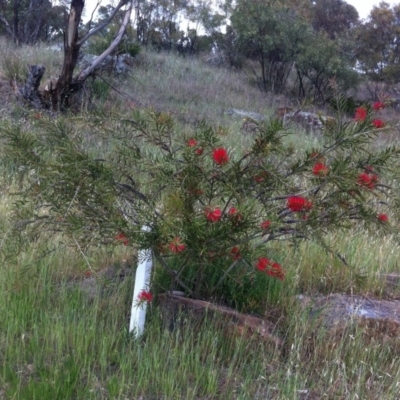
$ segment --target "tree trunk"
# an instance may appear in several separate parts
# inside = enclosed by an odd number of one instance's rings
[[[84,0],[72,0],[68,23],[67,35],[64,35],[64,60],[62,70],[59,78],[54,89],[51,89],[51,105],[54,110],[60,110],[70,107],[69,99],[71,92],[75,90],[79,90],[80,87],[73,88],[71,84],[73,76],[73,72],[76,66],[81,45],[78,41],[78,29],[81,18],[84,5]]]
[[[64,36],[64,60],[61,73],[55,85],[46,88],[44,93],[39,93],[39,85],[42,74],[38,79],[34,79],[35,85],[32,84],[32,79],[28,77],[27,84],[22,88],[18,88],[19,95],[36,107],[38,100],[42,100],[42,108],[50,108],[56,111],[62,111],[68,109],[71,105],[70,98],[72,93],[79,91],[88,77],[94,73],[108,56],[114,53],[121,41],[129,23],[134,0],[121,0],[107,19],[97,26],[89,31],[81,38],[78,37],[78,30],[84,6],[84,0],[72,0],[68,20],[67,32]],[[116,36],[107,49],[99,56],[87,67],[74,76],[74,71],[76,67],[81,46],[93,35],[100,31],[108,25],[117,14],[121,8],[128,4],[124,13],[123,20]],[[43,68],[44,73],[44,67],[38,66],[29,67]],[[32,75],[32,69],[29,74]]]
[[[15,82],[14,90],[17,98],[22,98],[37,109],[43,108],[43,99],[41,95],[38,90],[42,78],[45,71],[45,67],[41,65],[34,65],[29,67],[29,72],[28,77],[24,86],[22,87],[18,87]]]
[[[19,12],[20,0],[14,0],[13,11],[13,32],[14,40],[16,45],[19,46]]]

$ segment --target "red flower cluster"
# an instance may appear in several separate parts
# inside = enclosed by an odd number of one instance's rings
[[[129,244],[129,240],[123,232],[120,232],[114,237],[114,241],[115,240],[122,243],[123,245],[127,246]]]
[[[241,258],[240,250],[238,246],[234,246],[230,251],[230,253],[229,253],[233,260],[237,260]]]
[[[139,293],[137,298],[139,302],[151,302],[153,299],[153,294],[150,292],[144,290]]]
[[[259,271],[264,272],[268,275],[272,277],[274,277],[281,280],[284,280],[285,274],[280,264],[276,262],[272,262],[272,261],[264,257],[262,257],[257,260],[256,267]]]
[[[378,219],[379,221],[384,223],[388,223],[389,219],[387,215],[388,214],[381,213],[379,214],[378,215]]]
[[[221,165],[226,164],[229,160],[229,156],[227,150],[221,147],[222,148],[217,148],[213,150],[212,156],[215,163],[219,165]]]
[[[196,147],[198,143],[195,139],[192,138],[188,140],[187,145],[190,147]],[[197,155],[201,155],[203,152],[203,148],[199,147],[195,149],[195,154]]]
[[[372,122],[372,123],[377,129],[382,128],[386,125],[385,124],[381,119],[374,119]]]
[[[234,207],[232,207],[228,210],[228,214],[229,218],[230,218],[236,222],[238,222],[243,219],[241,212],[240,214],[239,210]]]
[[[179,253],[185,250],[186,246],[183,242],[182,244],[181,238],[177,237],[175,237],[169,244],[169,249],[174,253]]]
[[[228,215],[231,217],[235,217],[238,213],[238,211],[235,207],[231,207],[228,211]]]
[[[221,220],[222,216],[222,212],[220,208],[217,207],[213,209],[207,208],[205,211],[205,217],[211,222],[217,222]]]
[[[264,230],[270,229],[269,228],[271,224],[272,223],[268,220],[264,221],[260,224],[260,227]]]
[[[385,103],[383,102],[378,101],[373,104],[373,109],[376,111],[378,111],[384,108],[385,108]]]
[[[312,203],[303,197],[301,196],[289,196],[287,200],[287,208],[294,212],[304,211],[312,208]]]
[[[368,112],[367,108],[363,106],[356,108],[355,113],[354,120],[357,121],[361,122],[365,120],[367,116]]]
[[[368,189],[373,189],[375,188],[378,181],[378,177],[377,175],[364,172],[365,173],[361,173],[358,177],[357,183],[361,186]]]
[[[320,162],[317,162],[313,167],[312,171],[314,175],[319,176],[324,176],[328,174],[329,170],[329,169],[324,163]]]

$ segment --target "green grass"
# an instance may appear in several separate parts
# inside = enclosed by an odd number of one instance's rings
[[[255,389],[251,385],[263,370],[263,357],[255,357],[263,345],[256,342],[250,344],[239,338],[227,342],[222,333],[213,327],[212,321],[205,321],[200,332],[193,331],[188,323],[171,333],[164,328],[157,309],[153,310],[148,321],[145,337],[135,342],[127,333],[128,316],[132,281],[128,280],[107,297],[90,301],[77,289],[70,288],[59,278],[53,262],[49,260],[34,267],[24,274],[2,269],[0,308],[1,321],[0,344],[0,384],[7,398],[34,399],[56,399],[141,398],[184,398],[213,397],[220,393],[229,398],[233,390],[232,384],[239,393],[252,395]],[[64,262],[70,261],[64,253]],[[60,253],[52,259],[59,259]],[[247,364],[253,366],[249,370]]]
[[[283,348],[277,348],[257,336],[251,337],[228,334],[211,317],[200,322],[187,318],[172,332],[168,330],[157,302],[150,307],[144,338],[136,340],[127,333],[134,278],[129,277],[119,285],[111,285],[104,295],[91,299],[72,282],[81,282],[88,268],[96,273],[111,264],[128,262],[134,265],[135,254],[131,249],[101,247],[84,254],[66,247],[60,237],[48,241],[44,234],[35,241],[21,243],[11,236],[7,220],[11,209],[10,182],[4,179],[1,185],[3,199],[0,208],[0,248],[7,257],[2,257],[0,267],[0,399],[133,399],[137,400],[182,399],[289,399],[399,399],[400,359],[397,327],[352,325],[327,332],[316,327],[294,299],[296,295],[343,293],[385,297],[389,295],[380,274],[397,271],[399,247],[397,238],[363,230],[360,226],[345,234],[341,232],[327,235],[327,243],[345,257],[350,266],[346,266],[334,255],[309,242],[300,244],[299,249],[288,249],[285,243],[275,243],[272,250],[281,255],[279,261],[288,273],[283,284],[269,286],[266,309],[277,323],[277,332],[284,340]],[[226,147],[244,149],[251,144],[251,136],[239,131],[243,120],[225,115],[226,108],[235,108],[257,112],[269,118],[280,101],[249,85],[244,73],[206,66],[201,59],[181,58],[168,54],[144,51],[138,56],[131,74],[121,78],[105,78],[130,97],[123,97],[98,80],[94,84],[94,110],[131,116],[134,109],[149,106],[171,112],[176,121],[175,135],[191,136],[194,125],[203,119],[214,125],[224,126],[221,136]],[[41,62],[47,65],[49,76],[57,74],[60,59],[43,47],[16,49],[0,42],[0,76],[7,80],[22,74],[24,64]],[[74,131],[94,153],[110,151],[107,140],[98,136],[86,116],[66,116],[72,121]],[[293,146],[295,155],[320,145],[323,138],[300,131],[284,139]],[[11,104],[7,119],[21,118],[25,129],[42,129],[33,116],[37,112]],[[14,168],[10,166],[3,176],[12,180]],[[398,298],[400,290],[391,288],[390,295]],[[45,257],[40,256],[48,249],[54,250]],[[116,127],[110,121],[110,131]]]
[[[278,334],[286,340],[283,348],[279,349],[257,337],[229,335],[210,318],[199,323],[187,318],[172,332],[167,329],[156,303],[150,308],[144,337],[139,340],[130,337],[127,331],[133,282],[132,277],[93,300],[75,286],[70,286],[71,278],[82,279],[88,261],[95,272],[112,262],[132,257],[125,248],[87,254],[87,261],[71,250],[60,247],[48,257],[32,264],[45,245],[40,241],[21,254],[15,264],[2,264],[0,271],[0,388],[6,399],[141,399],[300,399],[305,390],[322,398],[369,399],[395,399],[398,392],[395,382],[400,378],[399,343],[397,337],[367,336],[370,330],[357,326],[343,327],[333,333],[317,329],[294,301],[294,294],[319,292],[324,293],[349,291],[350,286],[353,293],[369,293],[379,287],[376,274],[396,270],[396,244],[389,238],[384,239],[359,233],[348,238],[338,235],[331,238],[342,253],[347,255],[353,268],[349,269],[312,244],[303,244],[297,252],[288,252],[283,261],[289,275],[280,292],[280,302],[272,301],[270,305],[278,315]],[[355,279],[356,274],[365,272],[365,268],[370,268],[366,281]],[[370,247],[360,247],[369,241]]]

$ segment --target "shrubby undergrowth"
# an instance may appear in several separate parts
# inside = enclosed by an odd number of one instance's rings
[[[15,231],[33,239],[42,234],[63,233],[70,243],[83,249],[100,245],[132,245],[138,249],[151,248],[158,263],[157,283],[165,289],[181,289],[194,298],[213,299],[242,308],[251,303],[259,311],[274,278],[283,281],[285,277],[284,248],[311,240],[347,263],[323,238],[334,231],[344,232],[356,226],[384,233],[395,231],[397,224],[388,217],[398,208],[397,186],[393,186],[392,161],[399,156],[395,146],[371,152],[371,144],[385,125],[376,115],[380,109],[375,105],[371,108],[358,108],[354,120],[346,121],[339,118],[324,125],[324,143],[300,155],[283,140],[289,133],[276,119],[257,126],[257,135],[247,149],[223,145],[220,139],[221,127],[214,128],[201,124],[184,138],[176,136],[174,121],[170,115],[152,111],[135,113],[129,117],[109,116],[89,117],[90,133],[75,132],[73,120],[37,118],[29,132],[16,122],[2,127],[4,163],[15,168],[19,190],[14,210]],[[98,151],[86,146],[88,136],[99,143]]]

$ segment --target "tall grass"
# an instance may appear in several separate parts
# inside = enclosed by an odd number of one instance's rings
[[[24,45],[18,48],[11,42],[7,42],[4,38],[0,38],[0,69],[2,77],[8,81],[15,80],[20,83],[26,78],[29,65],[41,64],[47,68],[44,76],[44,80],[59,76],[62,63],[62,53],[54,50],[48,44],[40,44],[33,46]]]
[[[399,343],[395,328],[360,326],[356,324],[330,331],[315,326],[305,310],[294,299],[296,294],[327,293],[349,291],[350,285],[353,293],[366,294],[381,286],[376,279],[377,274],[396,270],[396,245],[390,238],[384,239],[360,233],[349,238],[338,235],[332,237],[339,251],[347,256],[352,268],[348,268],[314,245],[305,243],[296,251],[287,251],[283,262],[289,275],[280,292],[280,302],[273,298],[270,305],[278,320],[278,333],[286,341],[281,349],[260,338],[235,335],[232,327],[222,329],[211,317],[201,322],[187,318],[173,331],[169,330],[156,304],[151,307],[144,338],[135,341],[127,332],[133,281],[131,277],[94,298],[87,295],[76,282],[83,280],[88,260],[94,272],[113,262],[131,257],[127,250],[96,250],[84,259],[77,253],[60,246],[49,256],[32,263],[47,245],[45,237],[27,248],[13,264],[2,263],[0,271],[0,388],[5,398],[26,399],[255,399],[304,399],[307,394],[315,398],[376,399],[395,399],[398,392],[395,382],[400,378]],[[355,279],[356,274],[364,273],[369,269],[366,282]]]

